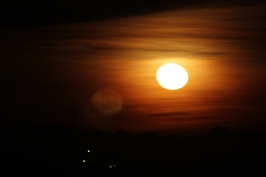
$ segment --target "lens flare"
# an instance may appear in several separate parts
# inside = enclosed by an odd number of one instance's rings
[[[99,90],[98,91],[94,93],[91,100],[93,106],[97,111],[106,116],[115,114],[116,113],[121,109],[122,105],[122,99],[120,95],[115,91],[111,89],[107,88]]]

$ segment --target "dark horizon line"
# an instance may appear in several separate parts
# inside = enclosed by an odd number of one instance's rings
[[[266,137],[266,133],[261,132],[259,133],[253,133],[248,131],[244,131],[238,132],[232,131],[222,126],[218,125],[215,126],[203,133],[200,133],[196,135],[195,134],[191,135],[190,136],[189,131],[187,131],[181,135],[179,135],[174,131],[145,131],[141,133],[132,132],[121,129],[115,130],[116,131],[109,130],[99,129],[95,127],[86,128],[86,129],[76,126],[72,126],[65,123],[56,123],[52,124],[50,123],[46,124],[34,123],[26,121],[20,120],[22,121],[16,121],[5,123],[1,123],[0,126],[2,130],[8,127],[11,128],[20,128],[18,129],[26,128],[30,128],[30,131],[31,130],[37,127],[46,128],[55,128],[67,130],[74,130],[84,132],[88,132],[86,133],[93,132],[114,134],[126,134],[131,136],[136,135],[143,135],[160,137],[161,136],[166,136],[187,137],[194,137],[215,136],[221,136],[242,135],[255,135],[253,136],[261,135],[265,135]]]

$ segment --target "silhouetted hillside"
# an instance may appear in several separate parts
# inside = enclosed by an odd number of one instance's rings
[[[1,149],[2,173],[6,171],[12,174],[26,174],[42,176],[68,175],[73,176],[148,176],[153,175],[170,176],[174,175],[183,176],[241,176],[245,174],[258,176],[266,174],[265,168],[266,148],[266,136],[263,134],[256,135],[248,133],[233,133],[224,128],[218,126],[214,128],[206,134],[198,137],[179,137],[173,134],[167,135],[157,135],[152,133],[134,134],[120,130],[116,132],[102,131],[95,129],[88,131],[84,131],[77,128],[64,125],[53,125],[45,126],[33,125],[25,123],[15,123],[10,125],[1,127]]]

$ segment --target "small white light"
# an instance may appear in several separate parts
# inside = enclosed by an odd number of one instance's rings
[[[109,166],[109,168],[112,168],[112,166]]]
[[[116,167],[116,165],[112,165],[115,167]]]
[[[86,151],[89,153],[90,151],[91,150]]]
[[[82,160],[82,162],[86,162],[86,160]]]

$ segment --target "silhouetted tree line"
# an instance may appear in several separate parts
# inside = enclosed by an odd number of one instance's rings
[[[26,174],[38,176],[136,176],[148,176],[153,175],[170,176],[174,175],[179,176],[242,176],[242,175],[263,176],[266,174],[266,134],[237,133],[231,132],[226,129],[219,126],[213,128],[207,134],[196,137],[179,137],[174,134],[166,135],[158,135],[148,132],[141,134],[134,134],[121,130],[115,132],[94,130],[86,131],[77,128],[64,125],[50,125],[42,126],[19,122],[1,127],[1,147],[0,151],[2,168],[1,173],[18,174]]]

